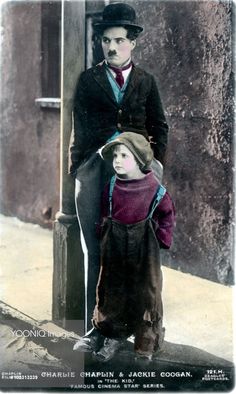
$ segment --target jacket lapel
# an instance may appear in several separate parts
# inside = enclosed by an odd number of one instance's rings
[[[94,68],[93,73],[94,78],[97,82],[108,95],[112,101],[116,106],[120,106],[119,105],[116,100],[111,86],[107,77],[106,72],[105,63],[103,62],[98,65],[98,66]],[[123,100],[122,100],[121,104],[124,104],[126,100],[127,100],[140,79],[140,76],[142,76],[142,70],[133,66],[128,84],[124,94]]]
[[[133,66],[133,68],[130,74],[130,78],[126,89],[124,95],[122,102],[123,105],[125,102],[129,97],[135,87],[138,83],[139,79],[140,81],[141,70]]]
[[[113,102],[117,105],[119,104],[116,101],[113,91],[106,74],[105,64],[103,61],[103,63],[94,68],[93,73],[94,78],[96,81],[108,95],[112,101]]]

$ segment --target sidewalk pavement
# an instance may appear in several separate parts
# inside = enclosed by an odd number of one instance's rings
[[[163,267],[164,284],[163,297],[166,334],[165,340],[176,344],[192,346],[229,361],[233,361],[233,288],[216,283],[171,269]],[[0,215],[0,300],[38,321],[51,320],[52,296],[53,249],[52,232],[37,225],[22,222],[15,218]]]

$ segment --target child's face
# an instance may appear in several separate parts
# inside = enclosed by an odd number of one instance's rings
[[[133,154],[125,145],[121,144],[115,146],[113,153],[113,167],[117,175],[127,179],[133,179],[142,177],[144,175],[140,169],[138,164]]]

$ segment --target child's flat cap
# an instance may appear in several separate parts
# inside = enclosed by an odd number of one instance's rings
[[[102,155],[105,160],[112,160],[113,154],[112,156],[114,146],[121,144],[125,145],[133,154],[137,160],[141,165],[141,169],[147,169],[150,167],[153,157],[153,152],[150,145],[149,141],[142,135],[137,133],[131,132],[123,132],[117,137],[112,141],[107,143],[103,148],[101,152]]]

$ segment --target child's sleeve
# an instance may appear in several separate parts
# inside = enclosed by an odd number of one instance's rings
[[[98,238],[100,238],[101,234],[101,230],[103,223],[104,218],[108,217],[109,209],[109,182],[105,187],[102,193],[101,198],[101,211],[99,223],[96,223],[96,233]]]
[[[170,248],[172,241],[175,222],[175,209],[174,204],[168,192],[166,192],[163,198],[157,207],[153,215],[153,219],[156,225],[155,228],[155,232],[161,248],[165,248],[166,249]]]

